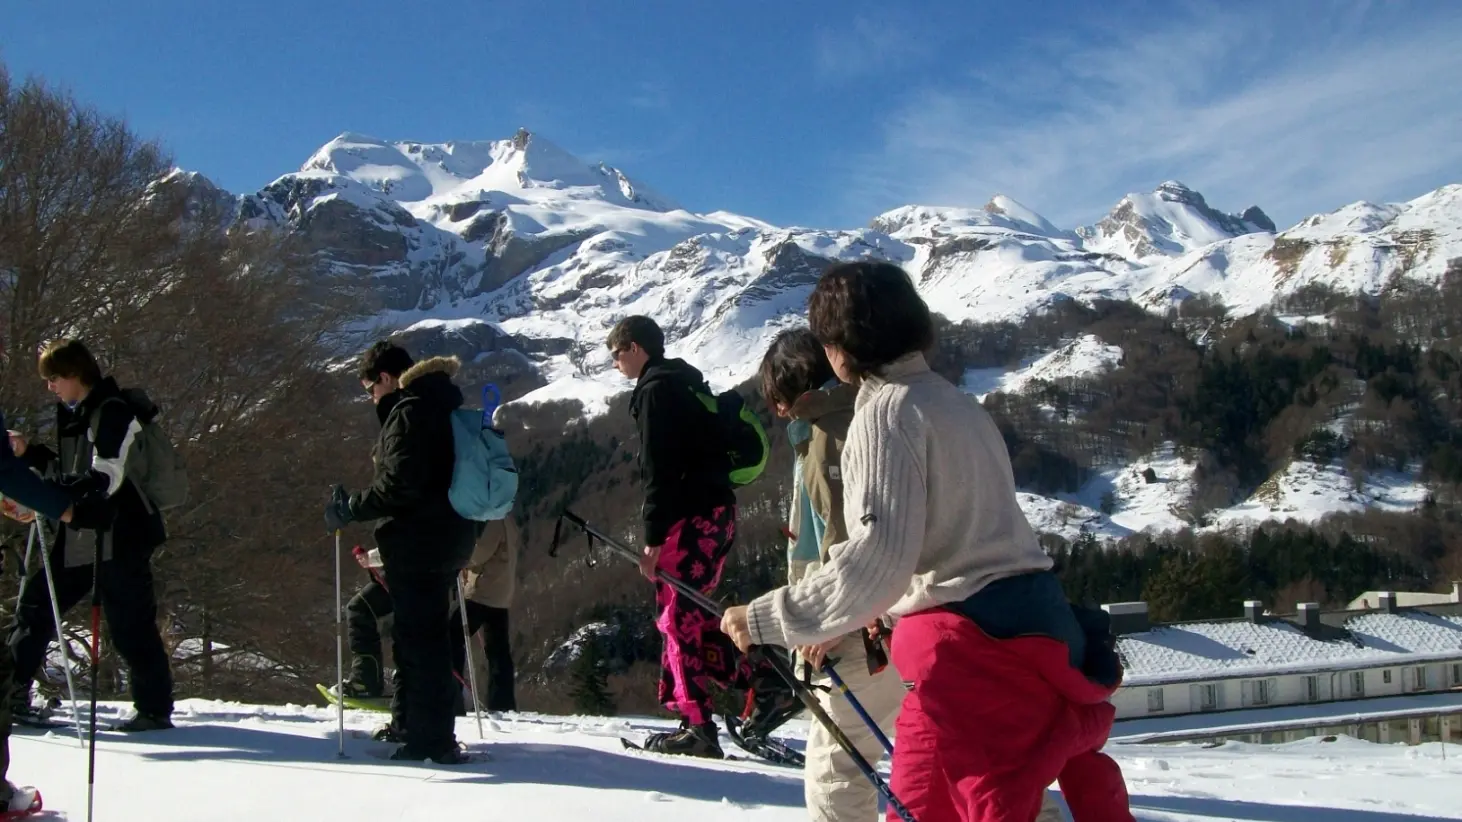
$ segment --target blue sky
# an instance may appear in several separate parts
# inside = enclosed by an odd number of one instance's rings
[[[1213,206],[1233,212],[1257,202],[1282,226],[1356,200],[1407,200],[1462,176],[1462,2],[1428,2],[1015,3],[972,0],[891,3],[638,0],[632,3],[466,0],[453,4],[323,0],[208,2],[10,3],[0,29],[0,58],[14,76],[39,75],[163,142],[178,162],[237,192],[253,190],[298,167],[319,146],[344,130],[403,140],[502,139],[524,126],[589,161],[604,160],[695,210],[727,209],[786,225],[853,227],[904,203],[978,206],[1002,192],[1067,227],[1097,219],[1124,194],[1176,178],[1203,192]]]

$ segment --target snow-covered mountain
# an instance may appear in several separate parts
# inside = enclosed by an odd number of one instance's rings
[[[630,387],[612,368],[603,340],[618,318],[637,313],[653,316],[666,330],[670,352],[700,366],[717,389],[751,378],[765,346],[779,329],[803,322],[806,299],[822,270],[832,262],[872,258],[893,261],[908,270],[931,307],[951,321],[1016,321],[1065,300],[1125,299],[1159,312],[1201,293],[1244,315],[1314,283],[1342,291],[1375,293],[1398,278],[1434,284],[1462,250],[1462,185],[1449,185],[1402,204],[1355,203],[1280,231],[1258,206],[1227,214],[1178,181],[1164,182],[1150,193],[1130,193],[1094,225],[1065,230],[1008,196],[996,195],[982,209],[907,205],[874,217],[865,229],[784,228],[730,212],[692,213],[619,169],[582,161],[539,135],[522,130],[508,140],[435,144],[385,141],[354,133],[342,134],[262,190],[238,198],[237,215],[253,225],[282,227],[304,241],[328,276],[370,278],[379,304],[376,330],[395,330],[422,354],[455,353],[484,375],[506,385],[517,403],[576,400],[588,416],[604,412],[610,398]],[[970,372],[964,381],[969,392],[1013,391],[1114,366],[1122,352],[1093,338],[1078,339],[1017,371]],[[1040,518],[1067,523],[1096,516],[1088,525],[1109,536],[1131,531],[1134,523],[1096,513],[1097,498],[1087,493],[1032,506]]]
[[[1062,299],[1129,298],[1157,311],[1195,294],[1206,293],[1243,313],[1313,282],[1344,290],[1376,291],[1395,275],[1434,282],[1450,258],[1462,255],[1462,186],[1448,186],[1403,204],[1354,204],[1327,215],[1317,215],[1280,234],[1259,207],[1224,214],[1180,182],[1164,182],[1152,192],[1128,194],[1096,225],[1067,231],[1003,194],[980,209],[905,206],[874,217],[868,228],[843,230],[781,228],[731,212],[692,213],[618,169],[579,160],[539,135],[521,130],[509,140],[436,144],[389,142],[349,132],[330,141],[293,172],[241,200],[240,215],[256,224],[274,224],[295,233],[318,255],[326,273],[373,277],[385,328],[409,329],[420,344],[449,348],[471,360],[484,351],[516,354],[497,365],[529,375],[542,387],[518,401],[577,398],[592,415],[626,385],[612,369],[602,341],[615,320],[632,312],[653,315],[666,329],[672,353],[695,361],[720,388],[751,376],[760,350],[778,329],[800,321],[806,298],[822,268],[835,261],[876,257],[907,268],[933,308],[951,320],[1017,320]]]

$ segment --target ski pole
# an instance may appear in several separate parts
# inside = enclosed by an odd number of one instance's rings
[[[88,758],[88,783],[87,822],[93,821],[95,788],[97,705],[100,682],[99,659],[99,645],[101,625],[102,598],[100,581],[103,553],[111,541],[111,530],[96,531],[93,564],[91,622],[91,667],[92,683],[90,704]]]
[[[337,758],[347,758],[345,749],[344,682],[343,658],[344,654],[344,625],[342,600],[341,531],[336,528],[335,535],[335,594],[337,633],[337,692],[338,744]]]
[[[40,520],[38,518],[33,524],[27,543],[27,555],[29,555],[32,541],[39,538],[44,573],[48,588],[57,638],[62,654],[63,668],[65,675],[79,745],[87,746],[82,734],[79,706],[72,669],[69,639],[65,635],[56,594],[55,582],[49,555],[49,547],[46,543]]]
[[[791,687],[805,707],[833,738],[904,822],[915,822],[913,815],[896,796],[888,784],[820,705],[814,695],[800,681],[786,663],[775,654],[760,652],[759,647],[754,647],[752,653],[768,663]],[[692,602],[719,619],[724,613],[724,608],[697,589],[677,578],[657,571],[656,578],[674,588]],[[626,559],[638,563],[639,557],[633,550],[595,528],[571,511],[566,509],[559,520],[567,519]],[[555,528],[554,549],[559,541],[559,527]]]
[[[888,753],[892,755],[894,747],[877,723],[870,716],[860,702],[847,686],[830,661],[825,660],[819,670],[828,675],[839,692],[846,700]],[[579,525],[588,533],[599,538],[607,543],[608,539],[598,532],[592,530],[586,525]],[[564,516],[576,524],[583,523],[582,519],[567,511]],[[560,534],[556,528],[554,543],[555,550],[558,543]],[[707,607],[705,603],[699,603],[703,607]]]
[[[894,750],[893,745],[878,725],[867,712],[848,687],[831,663],[824,660],[820,670],[830,678],[834,686],[845,699],[875,736],[887,752],[892,755]]]
[[[458,573],[457,580],[457,592],[459,609],[462,626],[464,647],[464,664],[468,671],[469,689],[471,691],[474,710],[480,740],[485,739],[475,666],[471,656],[472,645],[467,612],[467,604],[462,576]]]

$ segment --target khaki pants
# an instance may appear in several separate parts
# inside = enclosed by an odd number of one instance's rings
[[[822,726],[813,719],[807,743],[804,778],[805,798],[810,818],[816,822],[878,822],[878,794],[874,787]],[[877,675],[869,676],[860,633],[855,633],[843,638],[827,655],[838,660],[836,670],[867,713],[887,735],[891,733],[904,693],[902,682],[891,663]],[[886,755],[882,745],[840,692],[816,690],[819,703],[869,763],[876,765]],[[831,687],[830,680],[818,674],[813,680],[815,685]]]

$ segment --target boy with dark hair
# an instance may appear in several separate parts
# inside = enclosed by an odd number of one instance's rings
[[[734,541],[737,508],[730,478],[731,462],[724,446],[711,431],[714,419],[692,392],[710,392],[701,372],[682,360],[665,358],[663,331],[646,316],[630,316],[617,323],[606,340],[617,371],[636,382],[629,409],[636,422],[641,446],[639,461],[644,490],[642,574],[653,581],[660,572],[675,577],[709,595],[714,591]],[[758,665],[755,671],[719,629],[715,619],[693,604],[685,603],[672,586],[656,581],[658,624],[664,643],[658,692],[660,703],[683,719],[679,731],[649,735],[644,745],[647,750],[715,758],[723,757],[705,680],[727,687],[755,685],[777,676],[769,665]],[[754,728],[775,705],[760,706],[748,725]]]
[[[20,434],[10,437],[14,453],[35,469],[69,487],[75,499],[97,499],[100,514],[94,521],[74,522],[60,529],[52,550],[57,606],[64,613],[97,586],[113,644],[128,666],[136,716],[118,728],[124,731],[145,731],[172,728],[173,686],[170,664],[158,627],[151,556],[168,539],[161,511],[126,474],[142,424],[151,421],[159,411],[140,389],[121,389],[112,377],[103,377],[100,365],[82,342],[62,338],[47,345],[39,357],[38,372],[57,399],[57,448],[28,443]],[[30,711],[31,683],[55,634],[49,590],[38,569],[27,583],[8,642],[15,658],[15,679],[9,699],[15,711]],[[94,560],[100,555],[100,576],[93,580]]]
[[[36,515],[68,524],[74,521],[76,508],[68,491],[55,481],[44,480],[14,453],[12,443],[24,439],[16,432],[9,432],[9,436],[0,441],[0,495],[8,503],[29,508],[33,513],[28,515],[18,509],[13,511],[7,506],[6,515],[25,521],[24,517],[33,522]],[[0,643],[0,819],[21,817],[39,812],[43,805],[39,792],[33,786],[19,787],[8,781],[9,741],[12,727],[11,692],[14,667],[14,658],[7,643]],[[5,429],[4,414],[0,411],[0,429]],[[82,523],[86,523],[84,505]],[[32,527],[46,527],[43,522]]]
[[[349,495],[337,484],[324,514],[328,530],[337,532],[350,522],[380,520],[374,534],[394,608],[392,637],[399,685],[392,696],[392,728],[404,742],[392,759],[457,764],[464,761],[454,733],[455,682],[452,674],[450,602],[456,576],[471,556],[477,528],[456,512],[448,497],[455,461],[451,413],[463,404],[463,394],[452,380],[461,365],[455,357],[435,357],[417,363],[400,347],[382,340],[363,354],[357,377],[374,404],[382,429],[373,453],[374,479],[368,489]]]

